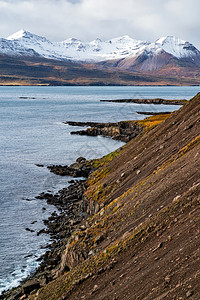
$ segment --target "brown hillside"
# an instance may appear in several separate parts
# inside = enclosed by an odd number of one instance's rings
[[[86,206],[90,216],[84,229],[76,231],[70,240],[63,255],[62,263],[57,270],[57,278],[42,289],[35,295],[30,296],[30,299],[65,299],[118,300],[138,299],[143,300],[180,299],[200,299],[200,136],[200,93],[178,111],[174,113],[161,124],[141,134],[121,149],[95,162],[99,168],[89,177],[87,190],[85,194]],[[71,268],[69,272],[64,271],[67,267]]]
[[[171,72],[169,67],[166,72],[156,74],[133,71],[120,70],[116,68],[109,69],[98,65],[77,63],[69,61],[60,61],[40,58],[20,57],[12,57],[0,55],[0,85],[51,85],[55,86],[62,85],[127,85],[200,85],[200,78],[198,70],[193,70],[186,76],[184,72],[180,74],[176,72]]]

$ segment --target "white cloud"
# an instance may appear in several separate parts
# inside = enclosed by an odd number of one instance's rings
[[[107,39],[127,34],[134,38],[153,41],[158,38],[165,35],[175,35],[179,37],[190,41],[200,48],[199,32],[200,24],[200,18],[198,17],[200,9],[200,0],[101,0],[7,0],[0,0],[0,36],[5,37],[23,28],[37,34],[45,36],[51,40],[56,41],[60,41],[70,37],[75,37],[84,40],[91,40],[99,37],[103,39]]]

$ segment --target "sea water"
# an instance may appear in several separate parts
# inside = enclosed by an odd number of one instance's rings
[[[47,205],[45,200],[40,200],[35,198],[40,192],[47,191],[55,192],[67,185],[71,177],[60,177],[50,173],[46,166],[53,164],[70,164],[75,161],[77,157],[83,156],[88,159],[100,157],[120,147],[123,143],[119,141],[115,141],[110,138],[70,135],[70,131],[83,128],[64,125],[64,121],[78,121],[115,122],[123,120],[136,120],[145,117],[136,113],[138,111],[172,111],[179,108],[179,106],[153,105],[101,102],[99,101],[108,99],[141,98],[189,99],[199,91],[199,87],[0,87],[0,293],[4,290],[15,286],[38,266],[37,258],[44,252],[44,247],[49,241],[48,235],[37,236],[37,232],[44,227],[43,221],[56,209],[52,206]],[[36,164],[43,164],[43,168],[36,166]],[[27,227],[34,232],[26,231]]]

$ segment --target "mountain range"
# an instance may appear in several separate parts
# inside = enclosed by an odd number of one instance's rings
[[[101,78],[117,77],[113,72],[118,72],[129,77],[133,75],[137,77],[143,75],[145,78],[141,83],[150,84],[153,78],[153,82],[165,81],[165,84],[199,84],[200,78],[199,70],[200,66],[200,51],[191,43],[172,36],[163,37],[158,39],[153,43],[146,41],[132,39],[130,36],[124,36],[105,41],[97,39],[91,42],[84,42],[74,38],[70,38],[60,42],[50,42],[47,38],[33,34],[25,30],[21,30],[5,39],[1,37],[0,42],[0,52],[1,62],[7,62],[16,70],[16,65],[23,61],[21,71],[25,62],[26,67],[29,60],[28,66],[40,66],[44,69],[44,64],[55,70],[55,65],[57,65],[56,70],[60,69],[62,73],[63,67],[67,65],[68,68],[74,69],[87,70],[86,73],[95,72],[100,80],[99,84],[106,84],[106,80],[103,82]],[[78,77],[80,84],[87,84],[82,76],[76,72],[76,76],[70,78],[68,83],[73,84],[73,81],[77,83]],[[114,78],[107,81],[108,84],[126,84]],[[62,74],[59,76],[55,76],[59,81],[63,81],[63,85],[67,83]],[[1,75],[10,75],[6,73],[1,63]],[[19,70],[11,75],[23,77]],[[89,85],[93,75],[88,74],[90,80]],[[132,80],[129,79],[127,83],[133,84]],[[38,74],[38,79],[40,78],[41,68]],[[148,79],[149,75],[154,77],[150,80]],[[136,83],[140,85],[140,78]],[[52,69],[52,77],[54,77],[54,73]]]

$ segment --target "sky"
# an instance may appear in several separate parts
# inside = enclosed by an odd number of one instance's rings
[[[168,35],[174,35],[190,42],[200,49],[200,20],[199,16],[200,8],[200,0],[0,0],[0,36],[5,38],[19,30],[24,29],[33,33],[47,37],[50,41],[62,41],[70,37],[78,38],[84,41],[90,41],[98,38],[105,40],[120,36],[127,35],[136,39],[145,40],[153,42],[160,37]]]

